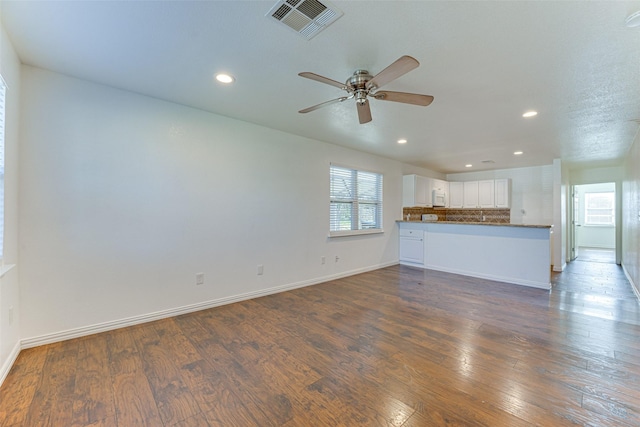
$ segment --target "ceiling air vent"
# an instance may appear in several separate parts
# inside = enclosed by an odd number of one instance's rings
[[[285,25],[299,34],[308,40],[312,38],[344,14],[332,5],[325,1],[321,2],[317,0],[281,0],[276,3],[266,15]]]

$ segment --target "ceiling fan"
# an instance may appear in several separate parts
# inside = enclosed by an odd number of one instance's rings
[[[368,96],[378,100],[398,102],[422,106],[429,106],[433,100],[433,96],[402,92],[386,91],[377,91],[380,87],[398,78],[419,66],[419,62],[413,57],[404,55],[373,77],[368,71],[360,69],[355,71],[352,76],[347,79],[345,83],[341,83],[335,80],[309,72],[300,72],[299,76],[337,87],[346,91],[349,95],[321,103],[299,111],[299,113],[307,113],[332,104],[355,98],[360,125],[372,121],[372,119]]]

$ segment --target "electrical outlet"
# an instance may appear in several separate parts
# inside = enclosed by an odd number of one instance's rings
[[[335,256],[335,262],[337,263],[339,261],[339,257],[337,256]]]
[[[196,285],[203,285],[204,283],[204,273],[197,273],[196,276]]]
[[[9,325],[12,325],[13,321],[13,306],[10,306],[8,310],[9,320]]]
[[[323,256],[321,258],[321,264],[323,264],[323,266],[326,262],[326,258],[327,257]]]
[[[264,270],[264,266],[261,264],[257,266],[257,274],[259,275],[263,275]]]

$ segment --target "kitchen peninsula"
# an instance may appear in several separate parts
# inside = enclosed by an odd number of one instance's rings
[[[443,221],[433,222],[407,221],[398,221],[400,237],[400,263],[406,265],[539,288],[550,289],[550,271],[551,257],[550,238],[552,225],[528,225],[479,222],[467,223]]]

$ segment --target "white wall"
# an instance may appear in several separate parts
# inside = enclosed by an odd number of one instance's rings
[[[562,163],[561,177],[562,183],[562,189],[563,209],[561,213],[562,217],[562,237],[561,258],[563,269],[567,262],[571,260],[571,237],[569,228],[571,224],[571,206],[572,201],[571,190],[570,172],[568,166]]]
[[[553,164],[544,166],[508,169],[450,174],[445,178],[449,181],[473,181],[477,180],[510,178],[512,182],[511,205],[511,223],[520,224],[541,224],[545,225],[554,224],[553,209]]]
[[[638,133],[627,157],[624,167],[622,186],[622,227],[624,231],[622,238],[622,264],[639,297],[640,297],[640,169],[638,166],[640,163],[640,133]]]
[[[566,266],[568,250],[567,232],[568,216],[567,202],[570,198],[569,195],[570,191],[569,176],[568,168],[562,163],[561,159],[554,159],[553,164],[553,211],[554,225],[551,236],[551,251],[553,270],[559,272],[563,271]]]
[[[126,92],[23,66],[23,113],[20,160],[22,335],[28,346],[77,334],[94,325],[112,325],[119,320],[210,302],[226,301],[235,296],[247,296],[285,286],[303,285],[397,262],[397,227],[394,220],[400,219],[403,165],[398,162]],[[329,166],[330,161],[384,173],[384,234],[328,239]],[[205,285],[195,286],[195,273],[205,273]],[[257,264],[264,264],[264,276],[256,275]]]
[[[6,93],[5,132],[5,185],[4,222],[4,266],[18,263],[18,128],[19,118],[21,85],[20,76],[20,62],[0,21],[0,72],[8,86]],[[14,268],[6,272],[0,279],[0,384],[6,375],[19,350],[20,330],[19,318],[20,313],[18,277],[18,269]],[[10,319],[10,307],[14,313]]]

